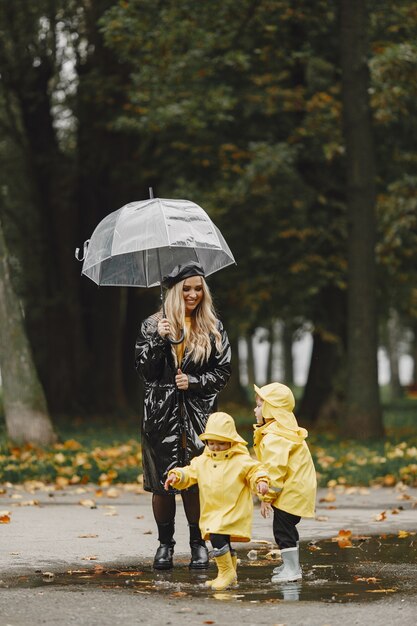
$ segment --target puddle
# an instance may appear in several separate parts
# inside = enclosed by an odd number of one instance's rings
[[[262,545],[248,558],[248,550],[239,549],[238,587],[221,592],[214,593],[205,587],[205,581],[215,577],[216,571],[214,564],[205,572],[189,571],[187,559],[176,559],[174,570],[166,572],[155,572],[149,564],[135,569],[105,569],[98,564],[93,567],[49,575],[45,571],[29,576],[24,576],[8,581],[8,587],[28,588],[50,586],[62,586],[75,589],[86,588],[117,589],[139,594],[162,594],[171,598],[188,597],[213,597],[218,600],[271,603],[283,601],[369,602],[399,593],[403,595],[412,595],[416,593],[417,564],[417,536],[407,536],[401,539],[397,534],[378,537],[355,537],[340,536],[335,540],[324,540],[308,544],[302,542],[300,552],[303,569],[303,580],[299,582],[275,584],[270,582],[272,570],[280,561],[266,558],[273,545]]]

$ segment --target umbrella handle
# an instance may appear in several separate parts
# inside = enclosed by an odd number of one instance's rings
[[[75,258],[79,261],[84,261],[84,260],[86,256],[88,247],[90,240],[91,239],[89,239],[85,241],[83,245],[83,255],[80,259],[80,248],[76,248],[75,251]]]
[[[168,337],[167,338],[169,343],[173,345],[177,345],[183,342],[185,336],[184,329],[182,329],[180,339],[177,340],[171,339]]]
[[[160,296],[163,314],[164,318],[166,317],[162,283],[163,283],[162,276],[160,258],[159,253],[159,249],[157,249],[157,258],[159,270],[160,280]],[[177,340],[171,339],[167,337],[168,342],[172,345],[176,345],[180,344],[184,341],[185,333],[182,328],[180,338]],[[152,188],[149,188],[150,198],[153,198],[153,192]]]

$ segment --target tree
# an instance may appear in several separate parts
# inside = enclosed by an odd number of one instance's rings
[[[113,0],[93,0],[87,3],[81,0],[40,0],[30,5],[21,0],[11,3],[3,2],[0,17],[0,116],[9,143],[0,149],[0,160],[8,164],[11,145],[16,167],[12,177],[7,175],[3,167],[0,173],[0,183],[6,192],[1,210],[7,242],[13,245],[20,267],[19,293],[25,312],[25,323],[36,367],[53,415],[78,412],[112,413],[126,408],[126,396],[123,378],[123,364],[129,362],[133,370],[133,339],[130,353],[123,353],[124,319],[127,298],[121,289],[98,290],[92,283],[80,278],[80,267],[74,259],[74,248],[88,237],[101,218],[134,197],[144,178],[137,174],[138,142],[109,128],[114,104],[122,98],[125,67],[104,46],[98,28],[98,21],[103,12],[113,4]]]
[[[22,443],[30,442],[45,445],[53,443],[56,438],[48,412],[45,396],[37,375],[30,346],[26,334],[21,306],[14,290],[10,274],[8,254],[2,227],[0,220],[0,366],[3,384],[5,416],[7,434],[13,442]]]
[[[346,435],[361,438],[377,437],[383,434],[382,418],[379,400],[377,361],[376,272],[375,255],[375,161],[369,98],[369,74],[367,60],[368,55],[366,35],[367,31],[366,6],[362,0],[340,0],[340,32],[344,133],[346,145],[347,187],[346,198],[348,210],[349,235],[348,240],[348,356],[346,421],[343,428]]]

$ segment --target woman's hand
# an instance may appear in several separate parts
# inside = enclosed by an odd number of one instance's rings
[[[170,472],[164,484],[164,489],[167,490],[168,490],[171,485],[173,485],[179,481],[178,477],[172,472]]]
[[[177,369],[177,374],[175,377],[175,383],[178,389],[183,391],[188,389],[189,385],[188,377],[186,374],[182,373],[181,369]]]
[[[257,492],[262,495],[264,495],[268,492],[269,488],[268,484],[266,481],[260,480],[257,484]]]
[[[263,501],[261,503],[261,513],[262,517],[267,518],[269,517],[271,512],[272,512],[272,508],[271,504]]]
[[[168,336],[171,332],[170,327],[170,323],[168,319],[164,318],[158,321],[157,330],[160,336],[164,338]]]

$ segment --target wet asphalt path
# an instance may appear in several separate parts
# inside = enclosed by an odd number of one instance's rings
[[[156,582],[150,566],[157,543],[151,509],[151,497],[136,487],[101,489],[92,485],[55,491],[51,488],[29,489],[7,487],[0,497],[0,517],[6,515],[11,521],[0,525],[0,625],[53,624],[166,624],[295,624],[376,624],[381,625],[401,622],[402,626],[416,625],[417,593],[410,591],[415,570],[411,558],[404,554],[404,566],[397,564],[399,582],[395,593],[383,592],[374,601],[348,601],[314,599],[314,593],[305,601],[302,593],[286,599],[273,594],[253,600],[239,598],[239,590],[217,598],[205,593],[193,594],[192,589],[179,582],[161,581],[162,588],[156,594],[149,588],[105,585],[91,586],[76,584],[58,586],[52,577],[48,582],[44,575],[46,571],[57,576],[68,571],[99,568],[118,570],[144,570],[151,583]],[[392,488],[346,489],[340,488],[319,490],[316,520],[302,520],[299,527],[302,540],[318,542],[337,536],[340,530],[350,530],[353,536],[395,535],[402,531],[409,533],[417,530],[417,489]],[[187,530],[181,502],[178,502],[176,545],[177,568],[188,576]],[[253,543],[245,545],[242,557],[251,549],[259,550],[273,542],[270,521],[262,518],[257,507],[254,518]],[[304,590],[315,583],[307,578],[314,569],[314,551],[306,553],[304,565],[305,576]],[[44,579],[40,586],[27,586],[35,575]],[[263,567],[266,591],[269,585],[268,568]],[[256,582],[262,588],[264,579],[259,575]],[[412,545],[413,535],[407,535],[408,545]],[[404,584],[400,577],[404,569]],[[317,551],[317,564],[321,560]]]

